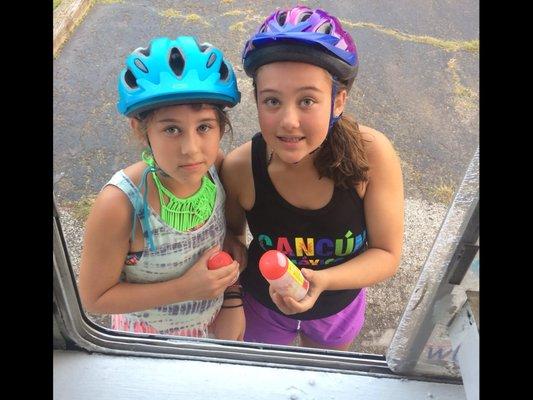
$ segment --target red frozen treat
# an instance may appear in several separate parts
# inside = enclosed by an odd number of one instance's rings
[[[218,252],[211,256],[208,260],[207,265],[209,270],[216,269],[226,266],[232,263],[233,261],[232,257],[227,253],[223,251],[218,251]]]
[[[299,302],[306,294],[309,288],[309,281],[303,275],[299,268],[284,254],[276,250],[269,250],[262,255],[259,261],[259,268],[262,275],[277,292],[284,296],[292,297]]]
[[[279,278],[286,273],[288,266],[287,258],[284,254],[278,251],[274,250],[269,250],[264,253],[261,257],[259,261],[259,267],[260,271],[264,277],[268,280],[274,280]]]

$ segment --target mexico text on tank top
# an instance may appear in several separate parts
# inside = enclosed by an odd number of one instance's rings
[[[180,232],[167,225],[152,208],[148,207],[148,216],[156,249],[152,252],[148,246],[146,222],[140,217],[145,243],[144,248],[140,257],[130,253],[123,268],[122,280],[133,283],[146,283],[161,282],[182,276],[198,259],[206,250],[218,244],[222,246],[225,233],[225,220],[224,211],[225,193],[217,174],[216,169],[213,165],[209,170],[216,187],[216,199],[212,214],[202,226],[195,230]],[[222,295],[212,300],[187,301],[162,306],[147,310],[119,315],[117,324],[123,329],[138,332],[149,332],[167,334],[207,337],[207,327],[215,317],[221,306],[223,299]],[[118,187],[127,195],[133,206],[138,217],[142,216],[143,204],[143,197],[138,188],[122,170],[116,173],[108,183]]]
[[[266,143],[259,132],[252,139],[252,164],[255,192],[255,202],[253,208],[246,213],[248,223],[253,239],[249,246],[247,267],[241,275],[241,281],[245,290],[266,307],[281,312],[271,300],[268,290],[268,283],[259,272],[258,261],[264,252],[273,249],[283,252],[298,267],[320,270],[332,267],[345,262],[363,252],[367,246],[367,237],[362,199],[358,196],[355,188],[343,189],[335,186],[331,200],[327,205],[317,210],[308,210],[297,208],[285,200],[276,190],[268,174],[266,156]],[[319,297],[313,308],[305,312],[287,316],[294,319],[305,320],[323,318],[339,312],[356,298],[361,289],[324,291]]]

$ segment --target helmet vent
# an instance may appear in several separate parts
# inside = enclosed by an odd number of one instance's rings
[[[204,51],[208,49],[212,46],[210,44],[204,43],[200,45],[199,44],[199,48],[201,52],[206,52]]]
[[[327,22],[323,24],[315,31],[318,32],[324,33],[326,34],[330,34],[332,30],[332,25],[328,22]]]
[[[131,70],[128,69],[126,72],[124,77],[126,85],[131,89],[135,89],[138,87],[136,78],[135,77]]]
[[[183,57],[181,53],[178,48],[173,47],[170,53],[169,60],[169,64],[172,70],[175,74],[176,76],[180,76],[183,72],[185,62]]]
[[[148,73],[148,70],[144,63],[139,59],[137,57],[134,61],[134,64],[142,71],[146,73]]]
[[[302,14],[299,19],[299,22],[303,22],[310,18],[312,14],[311,12],[306,12]]]
[[[224,81],[227,80],[227,79],[229,75],[229,71],[228,67],[224,61],[221,64],[219,72],[220,74],[220,79]]]
[[[139,48],[137,51],[147,57],[150,55],[151,49],[151,43],[150,46],[147,48]]]
[[[208,60],[206,64],[206,68],[210,68],[213,64],[216,61],[217,57],[215,53],[211,53]]]
[[[287,15],[287,12],[283,12],[279,14],[278,14],[277,18],[277,22],[278,22],[280,26],[283,26],[285,23]]]

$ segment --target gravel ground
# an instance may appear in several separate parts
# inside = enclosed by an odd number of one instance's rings
[[[423,200],[411,199],[406,199],[405,206],[405,228],[402,261],[398,272],[389,280],[376,285],[367,290],[367,307],[365,324],[360,334],[352,345],[351,350],[364,353],[385,354],[397,326],[429,252],[447,211],[447,207],[442,204],[432,204]],[[71,208],[58,206],[63,230],[69,249],[69,254],[76,278],[78,277],[84,227],[82,222],[74,217]],[[109,326],[109,316],[89,315],[95,322],[104,326]]]

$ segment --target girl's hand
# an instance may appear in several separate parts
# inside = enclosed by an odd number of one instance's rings
[[[230,308],[222,308],[212,325],[212,329],[216,339],[231,340],[235,340],[242,341],[244,336],[245,328],[245,317],[243,307]],[[242,304],[242,299],[231,299],[224,301],[224,305],[227,306]]]
[[[223,250],[229,253],[235,261],[236,260],[240,265],[240,269],[241,273],[246,267],[247,263],[247,249],[245,245],[227,230],[223,245]]]
[[[230,265],[213,270],[207,269],[207,261],[215,252],[221,250],[218,245],[206,251],[190,269],[181,277],[176,279],[184,279],[187,283],[188,299],[193,300],[203,300],[214,299],[223,293],[227,287],[236,281],[239,275],[239,263],[234,260]]]
[[[303,268],[301,271],[305,278],[309,281],[310,285],[309,290],[302,300],[298,301],[291,297],[287,296],[284,297],[273,289],[271,285],[269,288],[269,293],[273,301],[276,305],[284,314],[288,315],[305,312],[313,307],[320,294],[324,291],[327,286],[326,276],[325,271],[319,271]]]

